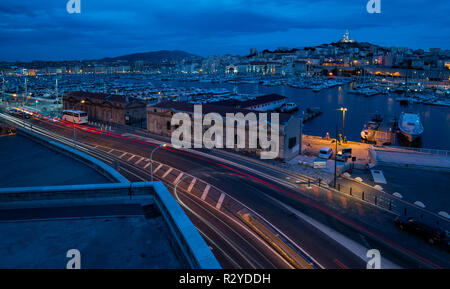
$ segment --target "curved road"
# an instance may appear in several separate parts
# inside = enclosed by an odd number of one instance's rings
[[[292,267],[283,257],[238,219],[233,209],[235,199],[268,225],[273,231],[302,257],[313,263],[316,268],[366,268],[365,250],[375,248],[380,250],[390,267],[425,268],[450,268],[448,253],[427,244],[419,239],[396,230],[392,223],[393,214],[375,208],[358,200],[347,199],[334,194],[328,189],[314,185],[308,186],[306,179],[298,175],[280,170],[251,159],[230,154],[211,151],[190,151],[168,148],[159,150],[154,156],[154,160],[162,165],[158,177],[173,191],[173,177],[168,181],[172,169],[191,176],[217,189],[226,195],[220,204],[220,197],[207,202],[197,195],[187,193],[186,185],[174,194],[178,201],[210,246],[224,268],[288,268]],[[81,142],[79,148],[111,165],[119,164],[121,173],[133,181],[149,180],[149,168],[143,168],[139,159],[148,158],[150,151],[161,142],[153,137],[134,134],[103,132],[97,129],[77,125],[77,140]],[[47,130],[40,133],[70,145],[72,134],[71,125],[60,122],[53,123],[42,119],[30,120],[36,130],[37,126]],[[12,120],[10,116],[2,116]]]

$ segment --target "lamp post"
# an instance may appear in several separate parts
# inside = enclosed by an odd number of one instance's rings
[[[347,108],[342,107],[338,110],[342,111],[343,115],[343,131],[342,136],[344,140],[345,138],[345,116],[347,109]]]
[[[151,151],[150,158],[150,164],[151,178],[151,182],[153,182],[153,163],[152,159],[153,153],[159,149],[167,146],[167,144],[165,143],[162,144],[156,147]]]
[[[334,188],[336,188],[337,184],[337,157],[338,141],[338,127],[336,124],[336,133],[335,148],[335,152],[334,169]]]
[[[76,148],[76,131],[75,129],[74,116],[72,112],[73,129],[73,144],[75,150]],[[79,103],[74,104],[73,108],[73,112],[74,112],[76,107],[81,104],[84,104],[85,102],[85,100],[83,100]]]

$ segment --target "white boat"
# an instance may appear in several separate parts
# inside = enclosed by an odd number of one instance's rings
[[[319,92],[326,87],[323,85],[316,85],[312,87],[312,91],[315,92]]]
[[[280,108],[280,112],[285,113],[293,112],[294,111],[298,110],[298,105],[294,103],[291,102],[283,104]]]
[[[401,113],[398,123],[398,126],[401,133],[411,142],[421,136],[424,130],[423,126],[421,122],[420,117],[418,114],[410,113]]]

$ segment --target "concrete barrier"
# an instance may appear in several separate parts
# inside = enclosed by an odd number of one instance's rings
[[[154,182],[155,201],[177,239],[184,253],[189,261],[192,268],[201,269],[219,269],[221,268],[218,262],[212,253],[208,246],[192,223],[167,189],[162,182]],[[153,183],[146,182],[148,183],[132,183],[133,190]]]
[[[0,188],[0,201],[3,205],[9,203],[72,199],[88,200],[98,198],[107,198],[124,197],[132,199],[137,196],[148,196],[152,198],[157,206],[175,238],[186,260],[193,269],[221,269],[217,260],[193,224],[188,218],[180,206],[166,188],[161,182],[146,182],[142,183],[115,183],[88,185],[55,186],[37,187],[11,188]]]

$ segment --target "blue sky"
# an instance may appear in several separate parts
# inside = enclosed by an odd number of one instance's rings
[[[381,14],[367,14],[365,0],[195,0],[81,0],[81,14],[68,14],[66,10],[66,0],[0,0],[0,60],[13,61],[83,59],[93,59],[132,53],[168,49],[184,50],[202,56],[218,54],[247,54],[250,48],[273,49],[280,46],[295,47],[327,43],[338,40],[348,27],[352,38],[385,46],[404,46],[414,48],[438,47],[450,50],[450,0],[381,0]]]

